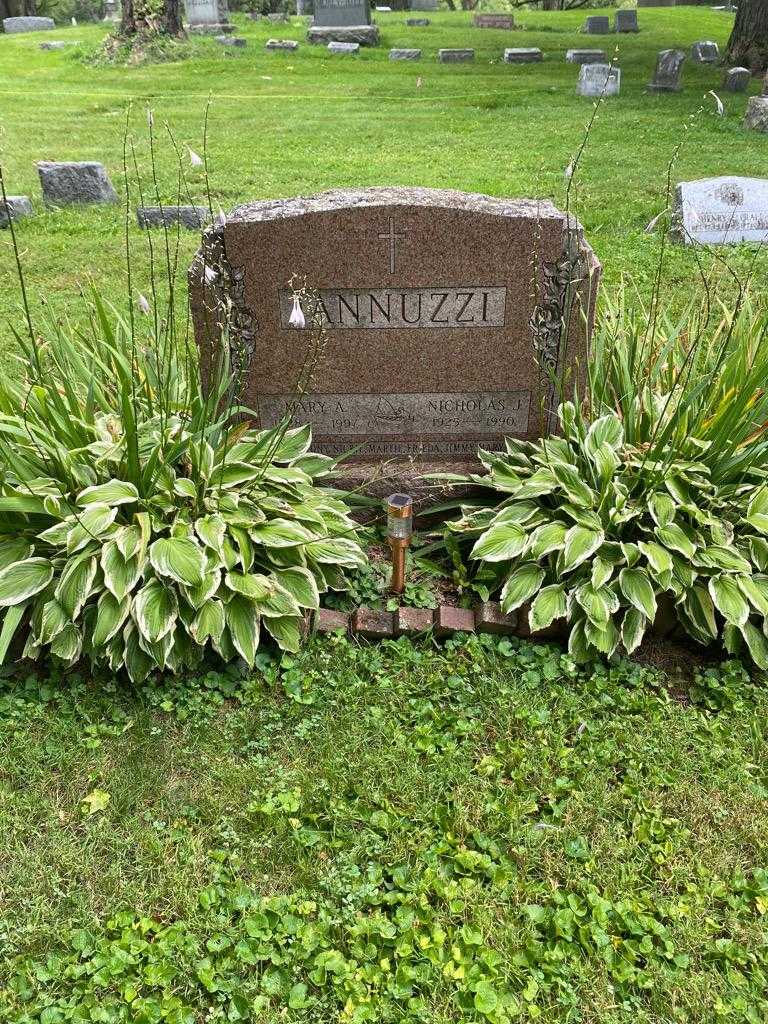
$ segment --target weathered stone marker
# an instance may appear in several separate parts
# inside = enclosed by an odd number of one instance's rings
[[[653,80],[647,87],[650,92],[677,92],[682,89],[681,80],[682,66],[686,56],[683,51],[675,49],[662,50],[658,55]]]
[[[503,56],[503,62],[508,64],[541,62],[543,59],[543,54],[541,50],[537,48],[505,48]]]
[[[415,48],[392,48],[389,52],[389,61],[416,61],[421,59],[423,50]]]
[[[584,378],[588,327],[592,322],[600,265],[573,218],[568,232],[566,218],[551,203],[418,188],[372,188],[355,191],[332,191],[308,198],[261,201],[239,207],[206,231],[189,275],[196,336],[207,366],[227,321],[232,364],[246,404],[255,410],[263,426],[275,425],[291,412],[296,423],[311,423],[315,449],[335,456],[361,445],[354,459],[371,462],[398,456],[439,463],[471,461],[479,446],[497,448],[505,435],[532,438],[551,428],[557,399],[547,368],[559,376],[569,371],[568,394],[573,383]],[[306,394],[296,392],[317,341],[311,308],[304,309],[306,328],[289,325],[294,305],[289,281],[295,274],[320,296],[314,312],[327,324],[327,336]]]
[[[637,18],[637,11],[633,9],[621,9],[616,11],[614,18],[614,31],[617,33],[636,33],[640,31]]]
[[[762,96],[749,97],[744,123],[745,128],[763,132],[768,132],[768,72],[764,79],[763,83]]]
[[[719,48],[716,42],[704,40],[695,42],[691,47],[691,58],[694,63],[705,64],[709,64],[716,63],[719,59]]]
[[[7,196],[4,202],[0,197],[0,229],[5,228],[9,225],[10,221],[15,221],[23,217],[32,216],[33,212],[33,208],[29,197],[25,196]]]
[[[673,221],[675,232],[686,244],[733,244],[741,242],[768,243],[768,180],[735,176],[719,177],[679,183],[676,189],[675,209]]]
[[[582,31],[587,34],[607,34],[611,32],[609,16],[600,15],[587,17],[584,25]]]
[[[3,18],[3,25],[5,33],[9,34],[39,31],[49,31],[55,29],[55,23],[53,19],[48,17],[26,16]]]
[[[426,18],[407,18],[406,21],[406,27],[428,27],[431,23],[430,19]]]
[[[576,89],[578,95],[595,98],[606,97],[618,95],[620,91],[621,75],[621,70],[617,67],[607,64],[581,64]]]
[[[210,212],[207,207],[195,205],[138,207],[136,211],[138,227],[146,230],[179,225],[190,230],[198,230],[203,227],[210,218]]]
[[[473,18],[474,27],[479,28],[488,28],[508,30],[515,30],[515,24],[513,15],[502,13],[476,13]]]
[[[281,50],[290,51],[294,51],[298,50],[299,45],[297,41],[284,39],[269,39],[265,44],[265,49],[272,51],[277,51]]]
[[[229,13],[227,0],[185,0],[185,6],[188,23],[189,31],[193,33],[218,35],[232,32],[234,28],[229,21]]]
[[[328,52],[333,55],[355,55],[359,53],[360,47],[360,43],[331,41],[327,46]]]
[[[365,0],[314,0],[314,21],[308,32],[308,41],[312,43],[346,42],[364,45],[377,45],[379,38],[378,27],[371,24],[370,4]]]
[[[607,62],[605,51],[596,49],[569,49],[566,53],[566,63],[584,64],[605,63]]]
[[[751,80],[751,73],[750,69],[743,67],[733,67],[728,70],[724,76],[723,85],[728,91],[738,93],[746,91]]]
[[[438,61],[441,63],[452,63],[469,62],[474,61],[475,52],[473,48],[440,48],[438,51]]]
[[[109,179],[106,169],[100,162],[54,162],[44,161],[37,164],[44,200],[48,206],[61,206],[75,204],[109,204],[118,202],[118,197]]]

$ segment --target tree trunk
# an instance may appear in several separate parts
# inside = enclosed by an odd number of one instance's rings
[[[181,35],[183,30],[180,6],[180,0],[163,0],[163,6],[159,18],[159,31],[164,34],[175,36]]]
[[[123,0],[120,36],[127,37],[135,35],[142,30],[148,30],[178,37],[183,31],[181,5],[180,0],[163,0],[162,7],[156,15],[144,0]]]
[[[755,74],[763,73],[768,66],[768,0],[739,0],[734,26],[726,48],[726,60],[731,66],[738,65],[748,67]]]

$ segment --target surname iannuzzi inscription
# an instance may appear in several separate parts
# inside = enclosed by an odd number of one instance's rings
[[[290,412],[296,424],[309,422],[317,436],[346,436],[427,434],[438,435],[464,434],[479,436],[502,433],[523,433],[527,432],[530,404],[530,391],[519,390],[506,392],[362,394],[264,395],[259,398],[259,413],[262,424],[267,427],[276,426]]]
[[[317,298],[324,323],[334,329],[355,329],[462,328],[466,329],[503,327],[505,322],[506,288],[473,286],[457,287],[434,287],[423,288],[361,289],[321,289]],[[284,289],[280,294],[281,321],[284,328],[288,328],[293,304],[293,293]],[[304,309],[308,327],[312,327],[313,309]]]

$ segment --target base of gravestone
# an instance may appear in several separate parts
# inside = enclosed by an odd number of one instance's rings
[[[212,23],[208,24],[201,24],[188,26],[187,30],[190,34],[197,35],[229,35],[235,32],[235,26],[229,23]]]
[[[319,26],[313,25],[307,31],[307,41],[311,44],[317,44],[326,45],[331,42],[342,43],[356,43],[362,46],[375,46],[379,44],[379,30],[377,25],[344,26]]]
[[[377,498],[384,498],[393,493],[407,493],[413,498],[416,512],[423,512],[429,505],[454,497],[462,497],[479,491],[474,486],[438,478],[444,475],[465,477],[469,474],[483,475],[485,471],[478,459],[455,461],[421,461],[415,458],[407,461],[400,459],[389,461],[355,461],[341,464],[329,479],[329,483],[343,490],[354,491],[362,495]]]

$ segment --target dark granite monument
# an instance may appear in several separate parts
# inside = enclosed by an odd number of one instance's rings
[[[377,464],[392,458],[417,460],[419,466],[471,463],[478,447],[499,447],[505,435],[531,439],[553,428],[558,396],[549,373],[570,375],[566,391],[583,378],[600,266],[578,225],[545,200],[508,199],[422,188],[370,188],[357,191],[332,191],[308,198],[260,201],[241,206],[206,231],[189,275],[196,337],[206,366],[226,335],[235,379],[242,381],[241,397],[267,428],[291,413],[296,423],[311,423],[315,450],[337,456],[357,447],[354,460]],[[317,343],[319,319],[326,326],[322,352],[303,394],[299,385]],[[298,317],[290,280],[306,280],[316,298],[302,298]]]

